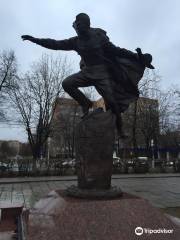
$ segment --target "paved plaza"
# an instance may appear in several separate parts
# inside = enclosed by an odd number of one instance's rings
[[[112,184],[121,187],[124,192],[130,193],[144,198],[148,200],[153,205],[160,208],[180,208],[180,174],[161,174],[135,175],[113,175]],[[10,178],[6,179],[2,178],[0,180],[0,205],[4,203],[23,203],[26,208],[30,208],[41,198],[48,194],[51,190],[58,189],[64,189],[71,185],[76,185],[76,176],[70,176],[68,177],[38,177],[34,178],[30,177],[22,178]]]

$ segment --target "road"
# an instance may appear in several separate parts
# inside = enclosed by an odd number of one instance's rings
[[[155,174],[141,175],[143,174],[136,175],[133,174],[129,175],[113,175],[112,184],[120,187],[125,192],[139,196],[149,200],[150,203],[155,206],[161,208],[180,208],[180,174]],[[17,178],[10,178],[6,179],[0,178],[0,204],[22,203],[27,208],[32,208],[35,203],[41,198],[48,194],[51,190],[60,189],[64,189],[71,185],[76,185],[76,177],[74,176],[72,177],[55,177]]]

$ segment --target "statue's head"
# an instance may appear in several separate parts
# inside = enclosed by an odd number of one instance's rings
[[[76,20],[73,23],[73,27],[76,31],[78,35],[82,35],[87,33],[90,27],[90,19],[88,15],[84,13],[81,13],[76,16]]]

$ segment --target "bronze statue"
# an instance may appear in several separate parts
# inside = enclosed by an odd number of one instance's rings
[[[106,109],[111,109],[116,116],[117,129],[120,136],[123,136],[122,132],[121,113],[126,110],[131,102],[138,98],[139,94],[138,89],[138,82],[142,77],[146,66],[151,69],[155,68],[151,65],[152,57],[150,54],[142,54],[140,47],[136,49],[137,53],[134,53],[123,48],[117,47],[111,43],[105,31],[99,28],[94,28],[90,27],[90,19],[88,15],[84,13],[81,13],[76,16],[76,20],[74,21],[73,26],[77,34],[77,36],[64,40],[42,39],[26,35],[21,36],[23,40],[28,40],[49,49],[58,50],[74,50],[81,56],[80,71],[68,77],[63,81],[62,85],[65,91],[79,103],[82,107],[83,113],[83,117],[87,115],[92,106],[92,102],[77,88],[82,87],[94,86],[98,92],[103,98],[106,105]]]

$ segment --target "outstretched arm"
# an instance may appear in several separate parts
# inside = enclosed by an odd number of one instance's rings
[[[32,42],[49,49],[58,50],[75,50],[75,45],[76,37],[71,38],[63,40],[46,39],[35,38],[29,35],[23,35],[20,37],[24,40],[27,40]]]

